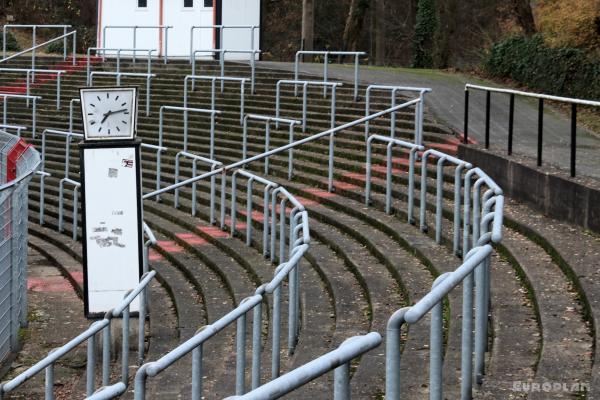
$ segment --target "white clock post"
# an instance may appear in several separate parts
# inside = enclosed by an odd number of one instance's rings
[[[143,268],[143,230],[140,152],[141,142],[135,138],[137,118],[137,87],[98,88],[100,87],[80,89],[84,131],[84,140],[80,145],[81,180],[84,277],[84,305],[86,318],[101,317],[116,306],[129,290],[137,287]],[[132,314],[139,312],[139,302],[137,298],[131,305]]]

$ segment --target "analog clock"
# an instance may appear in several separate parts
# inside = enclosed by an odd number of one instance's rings
[[[82,88],[80,92],[85,140],[107,140],[134,139],[137,121],[137,88],[133,87],[105,87],[103,88]]]

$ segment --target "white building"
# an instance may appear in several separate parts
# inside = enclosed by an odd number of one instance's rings
[[[260,50],[260,28],[252,30],[248,28],[230,28],[226,26],[261,26],[261,0],[98,0],[98,16],[97,47],[129,49],[157,49],[156,55],[163,56],[166,52],[169,57],[190,57],[192,46],[194,50],[216,49],[239,50]],[[223,24],[222,41],[219,29],[209,28],[194,29],[192,39],[191,26],[213,26]],[[227,54],[226,59],[250,59],[250,54]],[[197,57],[210,57],[212,53],[198,53]],[[172,26],[167,32],[158,26]],[[137,26],[135,37],[133,26]],[[143,52],[137,55],[144,56]]]

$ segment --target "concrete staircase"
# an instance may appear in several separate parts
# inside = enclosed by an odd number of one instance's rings
[[[372,206],[364,206],[364,132],[361,125],[336,136],[334,193],[327,192],[327,140],[310,143],[295,151],[295,177],[287,182],[287,154],[270,158],[271,176],[299,198],[309,211],[312,239],[309,252],[301,264],[301,331],[296,353],[283,355],[283,371],[290,370],[336,347],[348,337],[374,330],[384,334],[386,321],[395,310],[415,302],[428,292],[435,277],[460,265],[460,259],[451,253],[452,221],[444,219],[443,245],[437,245],[433,237],[406,223],[406,166],[399,151],[394,160],[394,215],[384,213],[385,148],[376,146]],[[600,398],[600,369],[597,364],[600,315],[600,274],[596,266],[600,249],[600,240],[567,224],[551,220],[518,204],[508,203],[504,242],[496,248],[492,269],[492,309],[487,374],[473,397],[486,399],[529,398],[533,399],[574,398],[581,394],[561,390],[525,392],[528,383],[590,384],[592,392],[586,398]],[[149,258],[162,286],[151,299],[152,312],[148,360],[154,360],[201,327],[218,319],[273,275],[274,266],[258,251],[208,223],[209,182],[198,183],[198,215],[191,218],[191,189],[180,192],[181,207],[174,209],[172,194],[163,195],[161,203],[149,200],[144,203],[144,218],[160,240]],[[80,244],[70,239],[72,199],[67,194],[65,233],[57,234],[58,180],[63,177],[64,140],[48,137],[45,170],[54,176],[46,180],[46,226],[38,226],[39,179],[35,179],[30,190],[30,234],[80,261]],[[153,64],[151,116],[139,115],[138,136],[148,143],[158,143],[158,110],[161,105],[183,105],[183,78],[192,71],[188,63]],[[404,348],[402,377],[405,399],[428,398],[428,324],[426,320],[410,328]],[[228,329],[205,349],[205,398],[221,398],[234,393],[234,329]],[[224,113],[217,119],[215,158],[225,164],[241,159],[241,127],[239,123],[239,88],[229,87],[217,97],[216,108]],[[68,99],[78,97],[78,88],[85,86],[85,70],[73,69],[62,79],[63,111],[55,110],[55,82],[45,81],[32,90],[43,98],[38,107],[38,128],[68,129]],[[459,398],[461,290],[453,291],[445,309],[445,341],[444,378],[446,398]],[[354,398],[381,398],[384,392],[384,348],[367,353],[355,366],[352,382]],[[150,381],[150,398],[189,398],[191,359],[185,359]],[[256,93],[246,98],[246,113],[274,115],[276,80],[292,78],[288,72],[257,69]],[[174,182],[174,156],[182,147],[182,114],[166,114],[164,144],[170,150],[163,156],[162,180],[165,185]],[[316,91],[310,95],[307,133],[295,132],[298,139],[329,128],[329,101]],[[458,142],[448,129],[426,118],[424,138],[427,145],[454,154]],[[337,124],[354,120],[364,115],[364,102],[353,102],[351,84],[338,90]],[[209,121],[190,114],[189,152],[208,155]],[[313,382],[289,398],[331,398],[329,376]],[[301,117],[301,102],[288,87],[282,91],[282,117]],[[210,89],[206,83],[199,83],[189,99],[189,107],[210,108]],[[264,152],[263,125],[253,124],[248,132],[249,155]],[[144,152],[144,191],[153,191],[156,175],[155,155]],[[30,125],[30,110],[15,101],[9,103],[9,123]],[[397,138],[411,140],[414,126],[412,113],[398,113]],[[227,63],[227,76],[250,76],[247,65]],[[287,144],[287,130],[271,130],[271,148]],[[73,262],[63,272],[80,286],[81,265]],[[78,146],[71,146],[72,179],[78,180]],[[390,130],[388,118],[371,124],[371,132],[385,134]],[[371,111],[389,107],[387,95],[372,98]],[[203,62],[196,74],[218,74],[218,64]],[[453,196],[452,171],[448,169],[443,191],[448,200]],[[428,221],[433,221],[434,185],[428,187]],[[121,63],[124,71],[145,72],[145,63]],[[114,71],[115,63],[108,61],[94,65],[94,70]],[[60,60],[46,57],[37,63],[54,69]],[[140,82],[140,110],[144,103],[144,82],[123,80],[124,84]],[[112,84],[114,80],[97,77],[95,85]],[[257,226],[252,242],[262,243]],[[261,175],[262,162],[249,167]],[[191,177],[191,165],[182,169],[183,176]],[[445,219],[451,214],[450,202],[445,202]],[[0,87],[12,85],[1,74]],[[78,111],[74,130],[81,132]],[[39,146],[40,137],[26,139]],[[162,321],[172,320],[175,329]],[[27,59],[12,65],[27,65]],[[263,382],[269,377],[265,369]]]

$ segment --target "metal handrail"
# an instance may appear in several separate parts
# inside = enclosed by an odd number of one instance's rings
[[[5,133],[7,129],[11,130],[15,130],[17,131],[16,135],[18,136],[16,137],[21,137],[21,131],[26,131],[27,129],[27,127],[26,126],[18,125],[4,124],[0,124],[0,130],[3,130]]]
[[[251,93],[255,95],[255,87],[256,65],[255,54],[259,54],[262,52],[259,50],[242,50],[220,49],[199,49],[192,52],[193,56],[191,60],[192,66],[192,75],[196,75],[196,54],[201,53],[208,53],[219,54],[220,76],[221,78],[225,77],[225,57],[226,53],[240,53],[244,54],[248,53],[253,55],[250,62],[251,70],[251,75],[250,79],[251,83]],[[221,80],[221,93],[224,89],[224,82],[225,81]],[[192,91],[195,87],[194,82],[192,82]]]
[[[399,146],[403,148],[409,149],[409,174],[408,197],[408,222],[412,223],[413,218],[414,200],[414,176],[416,156],[416,151],[423,151],[424,147],[419,145],[380,135],[371,135],[367,141],[366,175],[365,184],[365,204],[370,205],[371,182],[372,166],[372,146],[374,141],[378,141],[387,143],[386,160],[386,194],[385,213],[391,214],[392,190],[392,154],[393,146]]]
[[[334,369],[334,391],[333,398],[337,400],[350,399],[350,361],[379,346],[382,341],[381,335],[375,331],[362,336],[355,336],[345,340],[338,348],[287,373],[243,395],[228,397],[224,400],[266,400],[277,399]]]
[[[414,100],[396,106],[347,123],[310,136],[296,141],[290,144],[284,145],[275,149],[241,160],[215,170],[186,180],[174,185],[143,195],[143,199],[148,199],[184,186],[190,185],[192,183],[221,173],[225,170],[229,170],[241,167],[250,163],[297,147],[337,133],[380,117],[414,104],[418,100]]]
[[[114,48],[92,47],[87,48],[86,66],[86,70],[87,84],[90,85],[91,75],[91,52],[95,50],[98,55],[98,51],[102,51],[104,60],[107,51],[117,51],[117,58],[116,73],[120,72],[121,56],[121,51],[131,51],[134,55],[138,52],[148,52],[147,70],[146,74],[151,74],[152,68],[152,53],[157,52],[157,49],[142,49]]]
[[[35,83],[34,74],[38,73],[55,74],[57,77],[57,83],[56,106],[57,111],[60,109],[61,87],[61,75],[66,73],[66,70],[40,69],[36,69],[28,68],[30,69],[18,68],[0,68],[0,72],[13,72],[17,73],[22,72],[26,73],[26,95],[30,96],[30,82]],[[27,99],[27,107],[29,107],[29,99]]]
[[[168,60],[168,31],[173,28],[173,26],[167,25],[147,25],[143,26],[133,25],[108,25],[103,27],[102,47],[106,47],[106,33],[108,29],[133,29],[133,49],[137,49],[137,29],[156,29],[161,30],[165,32],[164,51],[164,64],[167,64]],[[136,61],[136,54],[134,50],[133,57],[133,63],[137,62]],[[159,57],[162,50],[161,48],[159,52]]]
[[[42,96],[24,95],[8,93],[0,93],[0,96],[3,100],[3,114],[2,125],[7,126],[8,108],[8,99],[25,99],[28,105],[30,99],[33,101],[32,110],[32,136],[34,139],[36,135],[37,113],[37,100],[41,100]]]
[[[73,31],[65,34],[47,41],[41,44],[34,46],[30,48],[16,53],[8,57],[4,57],[0,62],[0,63],[5,62],[12,59],[29,52],[32,52],[31,68],[35,70],[35,50],[62,39],[66,43],[66,39],[71,35],[73,40],[72,57],[72,65],[76,65],[76,39],[77,31]],[[66,52],[65,50],[65,60],[66,58]],[[63,47],[66,49],[66,45]]]
[[[261,27],[258,25],[198,25],[190,27],[190,63],[192,63],[195,57],[194,40],[194,31],[198,29],[210,29],[219,30],[220,40],[220,46],[223,47],[224,46],[223,37],[223,33],[225,29],[251,29],[251,37],[250,44],[251,50],[255,50],[254,42],[255,30]]]
[[[230,77],[221,77],[201,75],[187,75],[184,79],[184,107],[188,107],[188,82],[192,81],[192,92],[194,89],[194,84],[196,80],[205,80],[211,82],[211,109],[215,111],[216,95],[216,81],[220,81],[222,85],[222,90],[225,82],[240,82],[240,125],[243,125],[245,97],[245,85],[247,81],[247,78]]]
[[[571,177],[576,177],[577,119],[577,106],[580,105],[596,107],[600,107],[600,101],[587,100],[542,94],[520,91],[511,89],[491,87],[469,84],[465,84],[464,127],[463,143],[468,145],[469,125],[469,89],[478,90],[486,92],[485,144],[485,148],[488,149],[490,144],[490,114],[491,92],[510,94],[509,111],[508,138],[508,147],[507,151],[508,155],[512,155],[514,130],[514,117],[515,95],[538,99],[538,121],[537,152],[536,161],[538,166],[542,166],[543,138],[543,128],[544,100],[554,101],[571,104],[570,139],[570,171]]]
[[[449,292],[463,281],[463,311],[467,311],[463,316],[463,334],[468,333],[467,339],[470,341],[466,344],[463,336],[461,383],[461,398],[469,398],[471,389],[471,368],[463,368],[468,364],[472,363],[472,354],[470,342],[472,326],[472,295],[473,289],[472,280],[473,272],[479,270],[488,261],[493,249],[490,244],[472,249],[466,256],[465,262],[454,271],[440,275],[435,281],[431,291],[427,294],[413,306],[400,309],[393,314],[388,321],[386,332],[386,386],[385,395],[386,400],[400,400],[400,393],[401,381],[400,377],[401,361],[401,331],[404,324],[415,324],[431,311],[430,360],[430,376],[429,387],[431,399],[442,399],[443,324],[442,309],[442,302]],[[481,302],[476,302],[477,312],[485,307]],[[476,334],[482,333],[476,328]],[[464,309],[467,305],[471,310]]]
[[[370,95],[372,90],[383,90],[391,92],[391,107],[396,105],[397,92],[415,92],[419,93],[420,102],[417,104],[415,114],[415,144],[422,145],[423,130],[424,108],[425,94],[431,92],[431,88],[408,87],[404,86],[378,85],[369,85],[366,90],[365,115],[369,115],[370,111]],[[390,137],[394,139],[396,130],[396,114],[392,113],[390,120]],[[368,139],[370,132],[370,125],[368,121],[365,125],[365,140]]]
[[[0,397],[4,394],[11,392],[42,371],[46,371],[45,393],[47,398],[53,398],[54,375],[53,368],[56,361],[83,343],[87,341],[86,392],[88,397],[94,393],[95,379],[95,335],[103,330],[102,359],[102,386],[107,386],[109,381],[110,345],[110,330],[112,318],[123,316],[123,337],[127,338],[129,334],[129,306],[144,290],[156,274],[155,270],[142,275],[139,285],[129,291],[114,309],[108,312],[102,320],[93,322],[86,330],[62,346],[52,351],[44,358],[14,378],[0,385]],[[123,355],[121,359],[123,374],[121,380],[124,384],[128,379],[128,363],[129,345],[127,339],[123,339]],[[140,322],[146,319],[140,308]],[[138,335],[144,336],[143,326]],[[144,304],[142,299],[139,304]]]
[[[444,184],[443,173],[444,163],[448,162],[455,165],[454,220],[454,230],[455,234],[453,244],[453,249],[456,255],[459,249],[459,240],[458,236],[460,220],[461,188],[462,171],[472,168],[472,164],[457,158],[438,151],[433,149],[429,149],[423,153],[421,160],[421,177],[420,200],[420,228],[423,232],[427,232],[428,228],[426,218],[427,171],[427,162],[429,155],[437,157],[436,196],[435,235],[436,242],[440,245],[442,234],[442,220],[443,182]]]
[[[6,57],[7,37],[7,32],[8,28],[16,29],[17,28],[32,28],[32,46],[36,47],[36,32],[38,28],[49,29],[58,28],[63,29],[63,34],[67,35],[67,29],[73,27],[70,25],[32,25],[12,24],[3,25],[3,42],[2,57],[5,58]],[[64,39],[63,48],[64,58],[66,61],[67,53],[67,41],[65,37]]]
[[[343,84],[339,82],[327,82],[303,80],[279,80],[276,85],[276,118],[280,118],[280,106],[281,86],[285,84],[287,85],[292,84],[296,87],[301,84],[303,88],[302,117],[302,132],[305,133],[307,125],[307,110],[308,104],[307,99],[309,86],[323,86],[325,90],[331,87],[331,97],[330,120],[331,128],[335,128],[336,102],[336,92],[337,88],[343,86]],[[276,128],[279,129],[279,124],[276,122]]]
[[[283,118],[254,114],[246,114],[243,123],[243,135],[242,154],[242,158],[245,159],[247,155],[247,146],[248,124],[249,120],[265,121],[265,151],[269,151],[270,141],[270,132],[271,122],[289,124],[289,143],[293,143],[294,139],[294,129],[296,125],[300,125],[301,121]],[[293,173],[293,149],[288,150],[288,180],[291,180]],[[264,162],[264,173],[269,174],[269,158],[267,157]]]
[[[294,73],[294,79],[299,80],[299,60],[301,55],[324,55],[324,62],[323,81],[328,82],[328,59],[329,55],[354,56],[354,101],[358,101],[359,72],[359,58],[367,54],[364,52],[342,51],[297,51],[295,56]],[[297,95],[297,85],[295,88],[295,95]],[[326,97],[326,91],[324,87],[324,97]]]
[[[156,77],[156,74],[142,73],[115,72],[99,71],[94,71],[90,73],[90,86],[93,86],[93,78],[95,75],[102,76],[115,76],[117,86],[120,86],[122,76],[129,77],[142,77],[146,78],[146,116],[150,116],[150,109],[151,87],[151,80]]]

